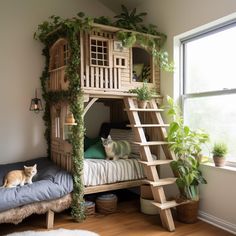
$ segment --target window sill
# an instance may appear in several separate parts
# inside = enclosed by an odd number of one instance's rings
[[[236,167],[229,166],[217,167],[213,164],[215,163],[201,163],[202,166],[205,166],[213,168],[220,170],[231,171],[236,172]]]

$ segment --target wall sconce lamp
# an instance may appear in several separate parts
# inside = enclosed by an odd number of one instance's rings
[[[42,103],[41,99],[37,97],[37,89],[35,89],[35,98],[31,99],[30,110],[30,111],[34,111],[36,113],[40,113],[38,112],[43,110]]]

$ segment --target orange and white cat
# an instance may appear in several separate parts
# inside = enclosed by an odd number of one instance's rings
[[[15,170],[11,171],[6,175],[4,179],[4,183],[2,187],[9,188],[15,187],[18,185],[23,186],[25,183],[32,184],[32,178],[36,175],[37,171],[37,164],[33,165],[35,166],[24,166],[24,169],[22,170]]]

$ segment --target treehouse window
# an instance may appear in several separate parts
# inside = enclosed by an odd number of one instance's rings
[[[108,40],[102,39],[92,38],[91,36],[90,41],[90,65],[93,66],[109,66],[109,53]]]
[[[146,80],[147,82],[151,83],[153,82],[152,77],[152,70],[151,55],[145,49],[138,47],[133,47],[132,50],[132,57],[133,63],[132,61],[133,67],[132,72],[133,70],[133,75],[132,80],[135,82],[142,82]]]
[[[60,138],[61,137],[60,130],[60,112],[61,114],[60,109],[57,109],[56,113],[55,122],[55,136],[56,138]]]
[[[68,43],[65,43],[63,46],[63,52],[64,56],[63,54],[64,58],[64,65],[67,65],[68,64],[69,56],[69,48]]]
[[[126,58],[118,56],[114,56],[114,67],[122,68],[126,68],[127,66],[127,62]]]
[[[54,59],[54,64],[53,68],[59,68],[60,66],[60,49],[58,46],[55,50]]]

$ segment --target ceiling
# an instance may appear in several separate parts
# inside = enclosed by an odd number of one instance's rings
[[[116,13],[116,14],[121,12],[121,6],[122,4],[126,6],[128,9],[132,9],[137,7],[145,1],[143,0],[112,0],[114,1],[110,0],[98,0],[107,7],[111,9],[112,11]]]

